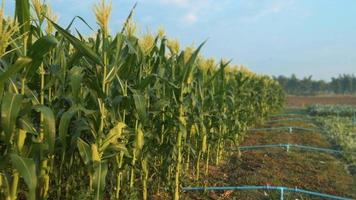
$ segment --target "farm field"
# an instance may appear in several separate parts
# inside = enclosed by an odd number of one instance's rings
[[[335,144],[340,146],[343,149],[348,152],[356,152],[356,106],[338,105],[316,105],[309,107],[308,112],[314,116],[316,116],[315,120],[320,124],[324,131]],[[346,159],[349,161],[352,171],[356,172],[356,154],[349,153],[345,155]]]
[[[109,22],[112,6],[111,2],[103,0],[96,3],[93,9],[99,29],[90,36],[84,36],[76,29],[72,31],[72,23],[67,27],[59,25],[49,6],[43,1],[16,0],[14,16],[4,17],[4,2],[0,6],[0,199],[10,200],[23,199],[33,200],[42,199],[149,199],[157,193],[164,192],[172,199],[179,200],[185,175],[195,169],[197,180],[203,181],[199,176],[200,166],[213,160],[217,163],[225,156],[224,147],[230,143],[238,144],[243,137],[248,127],[261,121],[270,113],[276,112],[283,107],[284,93],[279,84],[269,76],[257,74],[241,66],[237,66],[224,59],[206,58],[200,53],[206,42],[196,46],[181,47],[178,41],[170,38],[163,29],[153,33],[138,33],[136,25],[132,19],[136,4],[127,15],[121,31],[111,35],[109,29]],[[82,18],[74,17],[80,21],[86,23]]]
[[[240,186],[247,185],[258,186],[262,185],[281,186],[303,189],[352,198],[356,198],[356,173],[349,167],[345,155],[332,154],[294,149],[292,148],[287,152],[285,148],[274,148],[254,150],[239,153],[235,151],[226,159],[221,167],[210,166],[208,175],[204,176],[205,180],[204,184],[211,186]],[[258,127],[269,128],[274,128],[287,126],[303,127],[314,131],[298,130],[294,130],[291,134],[288,130],[256,131],[249,134],[241,145],[242,146],[278,144],[302,144],[306,146],[319,147],[330,149],[338,148],[329,139],[318,125],[318,122],[311,119],[305,121],[293,120],[283,117],[285,121],[278,122],[275,117],[271,122]],[[280,193],[275,191],[273,192],[265,190],[257,191],[237,191],[227,190],[225,191],[207,191],[206,193],[193,191],[185,194],[185,199],[279,199]],[[286,193],[284,199],[323,199],[323,198],[294,193]],[[191,185],[196,184],[192,181]]]
[[[73,2],[68,0],[53,1],[39,0],[0,0],[0,200],[126,200],[233,199],[290,200],[328,199],[347,200],[356,199],[356,96],[348,95],[320,96],[293,96],[286,94],[320,94],[324,91],[332,91],[337,94],[355,94],[356,77],[349,73],[328,80],[313,80],[311,76],[299,80],[294,74],[289,78],[282,75],[278,79],[273,75],[283,70],[268,73],[265,69],[277,70],[280,66],[272,67],[266,66],[279,60],[267,55],[274,45],[277,34],[273,34],[273,44],[260,49],[266,43],[259,39],[259,45],[250,44],[246,39],[267,32],[250,30],[239,37],[230,28],[240,27],[239,32],[253,26],[232,26],[224,23],[255,23],[268,15],[276,15],[298,1],[263,1],[265,6],[258,6],[262,1],[240,1],[238,8],[245,6],[247,12],[232,12],[250,15],[254,7],[262,10],[250,16],[240,16],[240,20],[220,20],[220,25],[215,27],[208,24],[212,18],[200,16],[236,8],[236,1],[219,1],[163,0],[141,1],[137,2],[102,0]],[[250,69],[260,69],[253,72],[243,64],[235,64],[233,59],[217,58],[212,54],[218,55],[230,47],[241,47],[235,39],[241,39],[251,46],[226,52],[228,56],[239,52],[246,57],[240,60],[255,63]],[[194,25],[199,23],[211,28],[226,26],[230,29],[221,28],[211,43],[215,48],[208,47],[209,40],[199,39],[207,28]],[[158,29],[152,31],[144,25],[146,32],[135,22],[135,13],[137,9],[141,11],[138,22],[147,23]],[[127,7],[128,13],[114,14],[119,2]],[[169,31],[159,27],[158,19],[162,21],[173,20],[168,25]],[[187,46],[187,36],[198,40]],[[284,61],[298,60],[302,63],[309,63],[299,59],[285,57]],[[62,10],[63,14],[56,15],[54,9]],[[182,40],[172,39],[183,33]],[[268,61],[266,65],[252,60]],[[234,34],[229,38],[221,33]],[[181,10],[170,11],[168,7]],[[256,65],[265,66],[263,70]],[[86,17],[77,16],[78,12]],[[52,8],[50,2],[57,5]],[[253,58],[258,55],[265,58]]]
[[[289,107],[304,107],[315,104],[337,104],[352,105],[356,105],[356,96],[352,95],[331,95],[311,96],[291,96],[291,95],[286,97],[286,106]]]

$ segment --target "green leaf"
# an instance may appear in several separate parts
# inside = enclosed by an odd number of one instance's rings
[[[103,199],[103,197],[105,186],[105,181],[107,173],[108,167],[108,166],[107,162],[103,161],[99,162],[96,162],[94,165],[94,171],[93,182],[93,186],[95,191],[95,195],[94,199],[97,200]]]
[[[29,158],[25,158],[21,157],[16,154],[11,154],[11,161],[14,168],[17,169],[20,174],[23,178],[29,189],[29,199],[31,199],[35,200],[37,183],[36,166],[34,160],[33,160]]]
[[[55,119],[54,115],[51,109],[45,106],[36,106],[35,109],[37,112],[41,112],[43,116],[44,122],[43,120],[43,125],[45,138],[44,138],[46,143],[48,146],[49,150],[49,154],[52,155],[54,153],[55,143],[56,132]]]
[[[208,87],[208,86],[217,76],[218,75],[222,73],[224,73],[224,69],[231,63],[231,60],[225,63],[221,63],[219,70],[215,72],[215,73],[209,80],[204,83],[204,87]]]
[[[8,179],[8,177],[4,174],[0,173],[0,189],[1,187],[0,191],[2,194],[3,195],[6,197],[6,196],[10,196],[10,185]],[[3,158],[4,157],[0,157],[2,160]]]
[[[133,94],[134,102],[137,113],[139,118],[143,123],[146,122],[147,117],[146,104],[144,96],[137,90],[131,89],[131,90]]]
[[[29,0],[16,0],[16,4],[15,15],[16,16],[20,26],[21,35],[30,31],[30,5]]]
[[[4,72],[0,74],[0,82],[2,82],[6,80],[19,71],[25,67],[30,65],[32,61],[32,59],[28,57],[21,57],[17,59],[15,63]]]
[[[10,93],[5,93],[5,94],[2,101],[1,108],[1,126],[6,135],[6,141],[9,143],[13,135],[16,123],[17,118],[20,110],[23,97],[21,95]]]
[[[91,160],[91,148],[85,141],[80,138],[78,138],[77,142],[77,146],[79,153],[82,158],[85,165],[88,165]]]
[[[64,149],[66,148],[67,142],[68,129],[70,122],[73,117],[78,111],[78,109],[71,109],[63,113],[63,114],[60,120],[59,125],[59,137],[61,142]]]
[[[76,19],[78,19],[82,21],[87,27],[93,31],[94,31],[92,27],[81,17],[79,16],[75,16],[71,21],[67,27],[66,29],[69,30],[73,24]]]
[[[75,37],[66,30],[61,27],[57,24],[49,19],[47,20],[50,21],[60,34],[62,34],[74,47],[75,48],[84,56],[86,57],[95,63],[102,66],[104,65],[102,62],[102,61],[99,56],[81,41]]]
[[[184,72],[182,81],[183,83],[187,83],[188,79],[192,72],[195,65],[194,64],[201,49],[205,43],[204,41],[193,53],[186,64],[186,66],[184,66]]]
[[[27,135],[27,132],[25,130],[19,129],[17,135],[16,139],[17,143],[16,144],[18,152],[20,152],[21,153],[23,149]]]
[[[36,135],[38,135],[38,133],[33,124],[29,119],[25,117],[21,117],[20,119],[19,117],[19,127],[29,133]]]
[[[123,34],[125,32],[126,28],[128,25],[129,21],[130,21],[137,6],[137,2],[136,2],[130,11],[130,12],[128,16],[125,21],[124,26],[123,25],[122,29],[120,33]]]
[[[33,61],[26,71],[26,75],[25,76],[29,78],[33,76],[33,75],[41,64],[42,64],[44,56],[50,52],[51,50],[57,46],[58,42],[56,38],[52,36],[44,36],[39,39],[30,47],[28,55]]]
[[[143,131],[141,127],[138,127],[135,135],[135,142],[134,146],[137,151],[141,151],[144,145],[145,139],[144,140],[144,135]]]
[[[84,76],[83,71],[84,69],[80,67],[76,66],[70,70],[70,78],[69,76],[70,81],[71,91],[72,89],[71,94],[76,97],[79,97],[80,93],[81,83],[82,85],[83,74]]]
[[[1,103],[4,92],[4,83],[0,81],[0,101]]]
[[[28,56],[32,58],[34,60],[41,59],[54,48],[57,46],[58,42],[56,38],[52,36],[44,36],[40,38],[29,48]]]

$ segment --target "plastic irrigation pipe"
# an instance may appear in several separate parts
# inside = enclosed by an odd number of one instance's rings
[[[277,186],[224,186],[222,187],[186,187],[182,188],[182,190],[187,192],[192,191],[197,191],[218,190],[279,190],[281,195],[280,194],[280,199],[283,200],[284,198],[284,192],[288,192],[301,193],[310,195],[315,196],[332,199],[339,200],[351,200],[353,199],[333,195],[322,193],[305,190],[296,188],[292,188]]]
[[[286,126],[284,127],[275,127],[265,128],[261,128],[249,129],[249,131],[262,131],[267,130],[265,131],[270,130],[276,130],[291,129],[303,130],[308,131],[316,131],[319,129],[313,129],[300,127]]]
[[[277,118],[278,117],[293,118],[298,118],[309,119],[313,119],[317,117],[313,116],[312,116],[307,113],[303,114],[289,114],[273,115],[269,115],[269,117]]]
[[[268,115],[271,117],[277,117],[292,116],[305,116],[305,114],[291,113],[286,113],[284,114],[278,114]]]
[[[340,154],[345,153],[345,152],[337,150],[324,148],[308,146],[296,144],[270,144],[268,145],[260,145],[242,146],[237,148],[240,150],[250,150],[266,148],[282,147],[287,149],[288,152],[289,150],[292,147],[306,150],[321,151],[319,152],[333,153]]]
[[[308,122],[313,123],[312,120],[313,119],[305,118],[289,118],[285,119],[277,119],[265,121],[268,123],[279,122],[293,121]]]

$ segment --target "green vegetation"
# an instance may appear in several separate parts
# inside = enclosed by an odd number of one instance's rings
[[[336,144],[340,146],[345,153],[345,156],[349,162],[356,164],[356,154],[353,152],[356,152],[356,107],[347,105],[313,105],[308,108],[309,114],[314,115],[319,117],[313,118],[321,125],[323,129],[332,140]]]
[[[323,80],[313,80],[311,76],[300,79],[293,74],[291,77],[282,76],[274,77],[275,81],[276,79],[287,93],[293,95],[306,95],[329,94],[356,94],[356,79],[355,75],[351,74],[344,74],[337,77],[333,77],[331,81],[327,82]]]
[[[328,134],[329,137],[330,135],[335,142],[335,143],[341,146],[342,150],[346,152],[345,156],[349,162],[356,164],[356,125],[353,119],[349,117],[324,117],[322,118],[318,118],[317,122],[318,121],[323,125],[324,129]]]
[[[345,105],[328,105],[314,104],[316,105],[312,105],[307,108],[309,114],[315,116],[341,116],[356,117],[356,108],[355,106]]]
[[[64,28],[55,23],[56,19],[49,6],[38,0],[16,0],[16,18],[5,18],[3,14],[3,5],[0,10],[0,97],[1,107],[0,152],[0,199],[12,200],[25,198],[31,199],[146,199],[150,196],[161,192],[170,194],[175,199],[179,198],[182,177],[193,171],[198,182],[200,165],[218,164],[224,154],[224,146],[229,145],[238,145],[248,127],[281,108],[284,95],[278,83],[267,76],[260,76],[224,61],[218,62],[198,56],[203,44],[196,48],[189,47],[181,51],[178,42],[167,38],[162,30],[155,35],[151,34],[138,35],[130,13],[121,32],[115,35],[110,35],[108,29],[111,6],[104,0],[95,7],[95,13],[100,29],[91,37],[84,37],[77,31],[75,36],[69,31],[71,26]]]

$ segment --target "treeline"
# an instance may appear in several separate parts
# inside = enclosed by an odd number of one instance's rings
[[[294,74],[288,77],[281,75],[273,79],[277,80],[284,89],[286,93],[294,95],[304,95],[327,94],[356,94],[356,76],[353,74],[342,74],[337,77],[333,77],[329,82],[322,80],[313,80],[311,76],[299,79]]]

